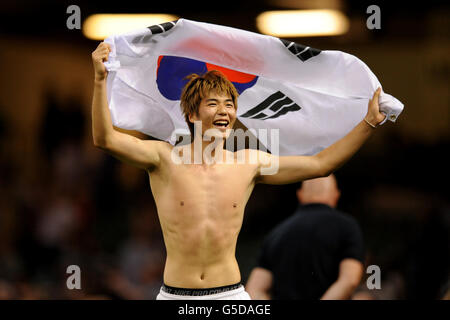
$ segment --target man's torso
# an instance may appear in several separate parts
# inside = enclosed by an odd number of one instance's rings
[[[167,257],[164,274],[164,283],[170,286],[188,288],[205,288],[222,286],[240,282],[239,268],[235,258],[236,241],[242,224],[245,206],[255,185],[255,177],[258,166],[254,164],[245,164],[227,163],[210,165],[202,164],[177,164],[172,161],[171,156],[172,147],[167,145],[167,149],[161,152],[160,166],[156,170],[149,172],[151,188],[154,196],[162,229],[167,252]]]

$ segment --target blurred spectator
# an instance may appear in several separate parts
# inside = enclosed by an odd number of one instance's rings
[[[361,280],[363,272],[364,253],[362,233],[356,221],[350,216],[335,210],[340,195],[334,174],[327,177],[304,181],[301,188],[297,192],[298,201],[302,204],[293,215],[274,229],[265,239],[258,263],[258,267],[254,268],[249,277],[246,288],[252,299],[284,299],[289,300],[314,299],[349,299]]]

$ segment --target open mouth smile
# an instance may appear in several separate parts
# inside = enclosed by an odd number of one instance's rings
[[[229,121],[227,120],[217,120],[213,122],[214,127],[218,128],[219,129],[223,130],[227,128],[229,124]]]

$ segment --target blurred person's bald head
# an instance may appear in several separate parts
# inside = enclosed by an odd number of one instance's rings
[[[326,204],[333,208],[336,207],[340,196],[340,192],[338,188],[336,179],[334,175],[330,174],[329,176],[325,177],[308,180],[302,182],[302,186],[297,190],[297,195],[298,199],[301,204],[317,203],[321,203]]]

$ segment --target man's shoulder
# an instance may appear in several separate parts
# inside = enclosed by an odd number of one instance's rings
[[[305,205],[299,206],[296,211],[296,213],[299,213],[298,217],[302,216],[305,219],[311,219],[320,221],[325,220],[329,222],[334,221],[338,223],[351,224],[357,223],[356,218],[349,214],[336,208],[331,207],[331,206],[320,203],[314,203],[316,204]]]
[[[153,146],[157,148],[159,152],[171,152],[174,147],[173,145],[166,141],[158,140],[145,140],[146,143]]]
[[[344,227],[346,227],[350,229],[360,229],[360,226],[358,220],[352,215],[346,212],[344,212],[340,210],[334,209],[336,212],[336,216],[339,221],[341,226]]]

